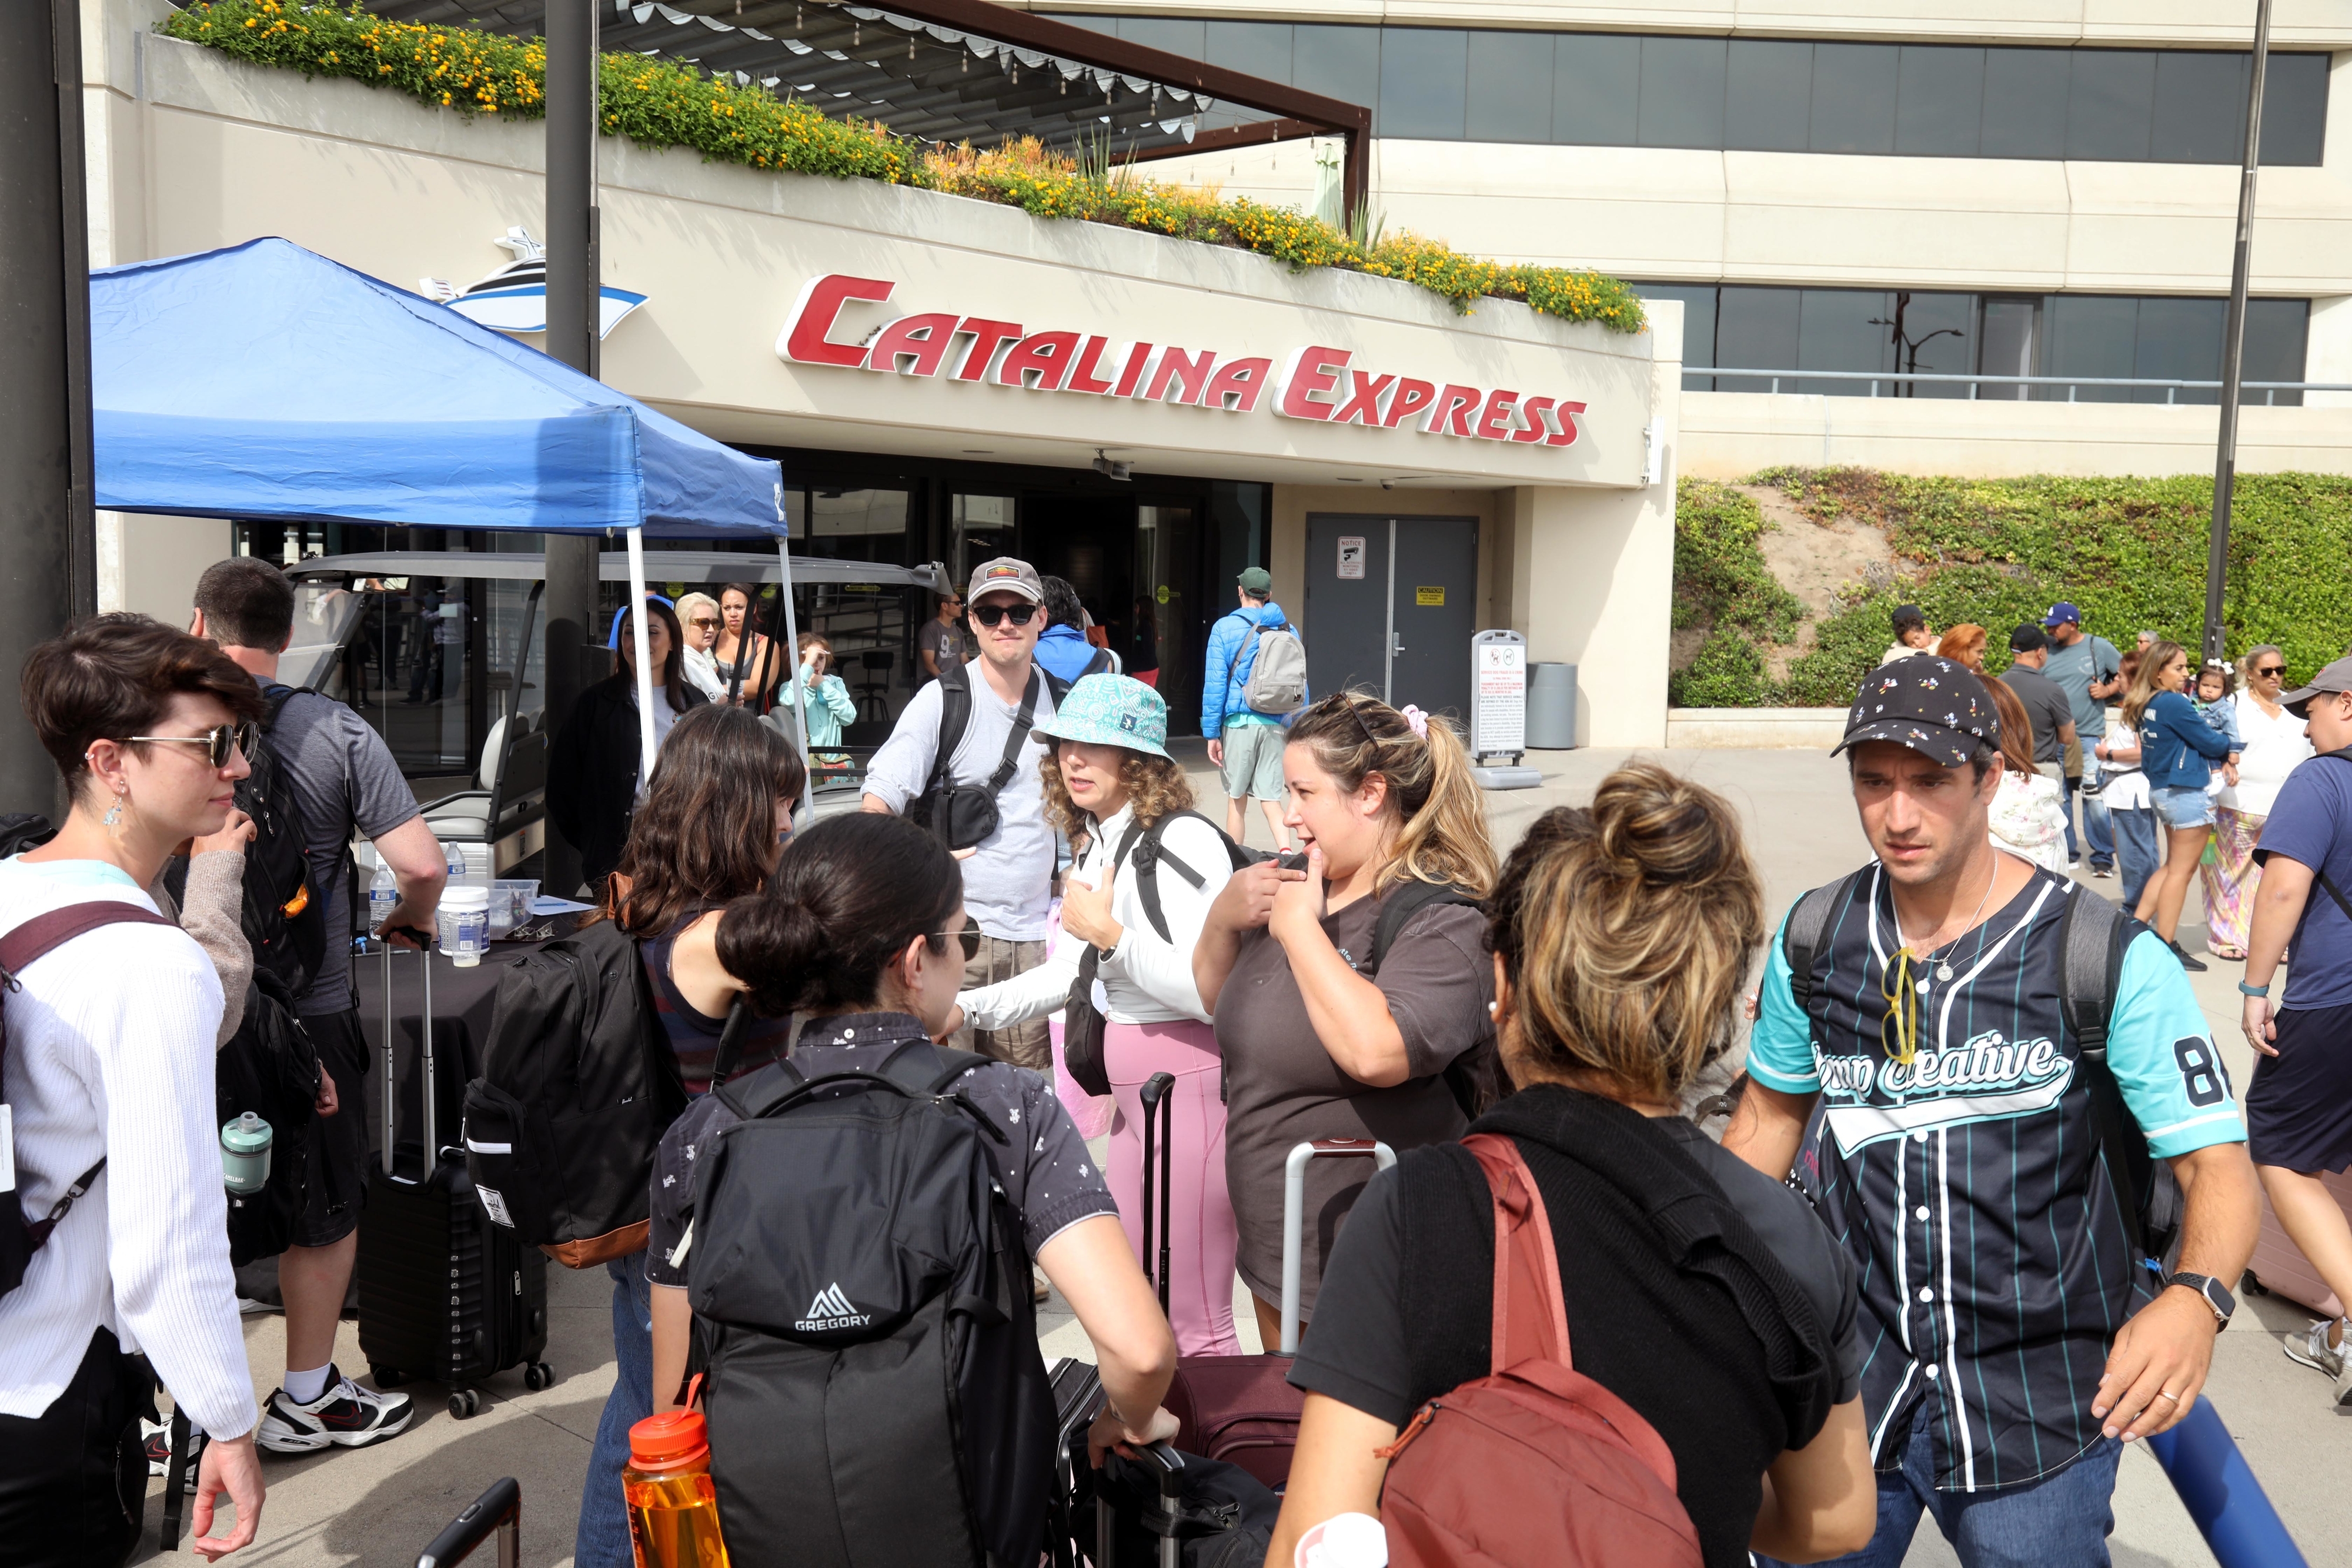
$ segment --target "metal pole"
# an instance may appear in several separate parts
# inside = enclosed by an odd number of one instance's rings
[[[2233,257],[2232,282],[2226,318],[2216,472],[2210,537],[2202,653],[2207,659],[2226,657],[2223,616],[2242,375],[2244,319],[2249,285],[2252,223],[2254,215],[2271,0],[2258,0]]]
[[[595,168],[597,56],[596,0],[550,0],[546,14],[546,299],[549,321],[544,348],[551,356],[590,376],[597,375],[599,267],[596,255]],[[546,544],[546,708],[542,723],[551,727],[564,723],[589,678],[591,632],[599,591],[599,542],[594,536],[549,536]],[[579,855],[550,821],[547,832],[546,883],[550,892],[568,896],[583,879]]]
[[[813,761],[809,743],[805,685],[800,674],[796,612],[792,594],[793,587],[788,550],[789,536],[780,535],[776,540],[780,565],[780,594],[798,729],[797,743],[803,765],[803,808],[813,817]],[[747,607],[747,632],[751,614]]]
[[[640,795],[645,789],[656,763],[655,720],[652,706],[655,690],[649,655],[649,633],[646,623],[648,601],[641,526],[626,529],[626,548],[631,599],[628,613],[637,694],[640,753],[637,773]],[[661,699],[667,701],[666,682]]]
[[[69,617],[96,610],[89,389],[89,302],[79,5],[73,0],[23,0],[0,7],[0,342],[7,345],[9,374],[0,378],[0,671],[12,683],[31,648],[57,633]],[[0,804],[12,810],[58,812],[65,802],[57,771],[34,737],[17,703],[0,704]]]

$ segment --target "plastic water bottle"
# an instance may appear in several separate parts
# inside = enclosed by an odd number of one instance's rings
[[[705,1417],[698,1410],[682,1409],[656,1415],[635,1423],[630,1431],[630,1459],[623,1473],[623,1486],[637,1568],[727,1568],[729,1557],[722,1537],[709,1460],[709,1449]]]
[[[1339,1514],[1308,1529],[1300,1539],[1294,1554],[1296,1568],[1385,1568],[1389,1558],[1384,1529],[1379,1520],[1359,1512]]]
[[[250,1110],[223,1124],[220,1134],[221,1155],[225,1185],[230,1192],[243,1197],[262,1192],[269,1176],[274,1134],[270,1124]]]
[[[453,841],[445,841],[442,845],[446,871],[447,885],[453,888],[466,884],[467,878],[467,865],[461,845]]]
[[[379,861],[375,873],[368,891],[368,929],[371,934],[380,932],[398,904],[399,896],[397,881],[390,867]]]

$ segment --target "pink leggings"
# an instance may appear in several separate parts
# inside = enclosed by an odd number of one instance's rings
[[[1159,1071],[1174,1074],[1170,1193],[1170,1316],[1181,1354],[1239,1354],[1232,1312],[1236,1230],[1226,1186],[1224,1140],[1226,1109],[1219,1097],[1220,1057],[1212,1025],[1188,1021],[1106,1026],[1105,1062],[1117,1103],[1107,1176],[1131,1244],[1141,1248],[1143,1152],[1141,1085]],[[1159,1252],[1158,1176],[1154,1172],[1153,1252],[1146,1266],[1156,1270]]]

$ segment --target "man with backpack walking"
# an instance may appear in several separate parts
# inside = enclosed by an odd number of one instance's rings
[[[292,638],[295,594],[283,572],[265,560],[239,556],[207,568],[196,586],[191,632],[212,642],[261,685],[267,706],[251,784],[267,794],[251,810],[257,832],[247,853],[247,920],[257,964],[272,967],[294,998],[294,1010],[319,1054],[324,1110],[308,1132],[311,1165],[293,1244],[279,1259],[279,1279],[286,1320],[287,1364],[283,1385],[267,1401],[256,1439],[263,1449],[289,1454],[371,1444],[402,1431],[413,1414],[408,1396],[368,1390],[339,1372],[332,1360],[335,1335],[354,1265],[369,1149],[362,1089],[369,1063],[351,971],[353,921],[350,842],[354,831],[367,835],[397,880],[399,898],[383,928],[430,932],[446,873],[443,852],[382,737],[348,706],[319,693],[278,683],[278,660]]]
[[[1865,676],[1841,743],[1874,863],[1799,901],[1770,951],[1748,1052],[1748,1084],[1724,1145],[1776,1178],[1794,1171],[1861,1275],[1864,1413],[1878,1480],[1877,1529],[1870,1547],[1840,1562],[1876,1568],[1901,1563],[1923,1512],[1932,1514],[1964,1565],[2104,1562],[2120,1444],[2168,1429],[2196,1400],[2258,1228],[2258,1193],[2238,1110],[2193,993],[2160,940],[2085,889],[1990,847],[1987,814],[1999,780],[1997,711],[1979,679],[1955,662],[1916,654]],[[2143,1267],[2178,1235],[2169,1274]]]
[[[939,835],[962,862],[966,915],[963,987],[971,989],[1010,978],[1044,962],[1055,852],[1045,815],[1040,768],[1045,747],[1034,731],[1054,715],[1066,685],[1036,664],[1033,655],[1046,622],[1044,585],[1032,564],[1012,558],[995,558],[974,569],[965,599],[978,659],[949,669],[918,691],[869,764],[861,806],[867,812],[904,815]],[[1047,1020],[1039,1019],[992,1031],[958,1030],[950,1044],[1043,1072],[1052,1068]]]
[[[1237,843],[1245,841],[1247,802],[1256,797],[1270,825],[1278,852],[1292,850],[1283,814],[1286,720],[1307,703],[1304,646],[1277,603],[1271,601],[1272,577],[1264,568],[1249,567],[1237,579],[1238,607],[1212,626],[1205,659],[1201,727],[1211,763],[1220,768],[1228,802],[1226,831]]]

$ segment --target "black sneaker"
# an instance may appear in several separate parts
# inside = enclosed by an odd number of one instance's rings
[[[256,1436],[258,1448],[277,1453],[307,1453],[332,1445],[360,1448],[392,1437],[404,1430],[413,1416],[412,1401],[405,1394],[385,1394],[360,1386],[330,1365],[327,1386],[316,1401],[295,1403],[282,1388],[272,1391]]]
[[[2175,941],[2167,944],[2185,970],[2191,972],[2204,972],[2209,968],[2206,964],[2185,950]]]
[[[141,1425],[149,1476],[167,1477],[170,1462],[170,1428],[168,1424],[149,1422],[142,1419]],[[183,1483],[183,1492],[191,1496],[195,1492],[200,1461],[207,1440],[202,1430],[193,1430]]]

